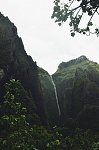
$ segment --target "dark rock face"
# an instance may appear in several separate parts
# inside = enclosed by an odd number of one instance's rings
[[[28,56],[25,51],[24,46],[20,37],[18,37],[17,33],[17,29],[14,25],[14,24],[10,22],[10,20],[6,17],[4,17],[0,12],[0,91],[0,101],[2,102],[3,97],[5,92],[3,87],[6,82],[10,82],[8,81],[13,78],[19,80],[24,88],[32,97],[33,101],[34,101],[37,108],[37,111],[40,118],[42,124],[46,126],[47,125],[46,116],[43,100],[41,88],[38,76],[38,68],[36,64],[37,63],[32,60],[31,56]]]
[[[56,100],[54,88],[51,80],[51,77],[48,73],[48,72],[41,68],[38,68],[39,72],[39,77],[41,84],[43,94],[44,102],[47,114],[47,116],[50,126],[53,126],[58,125],[59,119],[58,109]]]

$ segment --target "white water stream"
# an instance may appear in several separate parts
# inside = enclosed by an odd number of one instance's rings
[[[60,106],[59,105],[57,93],[56,86],[53,80],[52,76],[51,75],[51,79],[54,89],[55,95],[57,104],[59,115],[60,116],[61,115]]]

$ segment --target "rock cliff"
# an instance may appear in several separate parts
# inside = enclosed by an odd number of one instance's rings
[[[39,71],[39,77],[41,84],[42,90],[44,101],[45,106],[47,114],[48,119],[50,126],[53,126],[58,125],[59,119],[58,109],[56,100],[54,88],[51,80],[51,77],[48,72],[43,69],[39,67],[38,69]]]
[[[40,118],[41,123],[45,126],[47,125],[46,115],[44,106],[42,94],[41,87],[38,76],[38,68],[36,62],[33,61],[31,57],[32,56],[28,56],[24,48],[24,46],[22,40],[18,35],[17,33],[17,29],[13,23],[7,18],[9,17],[4,17],[0,12],[0,101],[2,104],[3,97],[5,93],[4,86],[5,83],[10,81],[9,80],[14,78],[19,80],[26,91],[27,91],[29,97],[31,95],[32,100],[35,104],[37,108],[37,113]],[[27,102],[28,104],[28,101]]]

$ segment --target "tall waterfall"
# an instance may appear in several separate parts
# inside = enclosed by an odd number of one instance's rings
[[[57,93],[56,86],[53,80],[52,76],[51,75],[51,79],[54,89],[55,95],[57,104],[59,115],[59,117],[61,113],[59,104],[58,99]]]

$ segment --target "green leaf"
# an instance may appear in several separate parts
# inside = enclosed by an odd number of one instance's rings
[[[71,28],[72,24],[73,25],[71,21],[69,24]]]
[[[88,26],[92,26],[94,24],[92,22],[88,22]]]
[[[7,143],[6,139],[5,141],[4,139],[3,144],[6,145]]]
[[[74,31],[73,33],[72,31],[71,36],[74,37],[75,35]]]
[[[85,35],[86,34],[84,30],[83,34]]]
[[[24,107],[23,106],[21,111],[25,113],[26,111],[27,113],[27,109]]]
[[[9,116],[7,115],[5,115],[1,118],[4,120],[9,120]]]
[[[61,26],[61,23],[58,23],[59,26]]]

